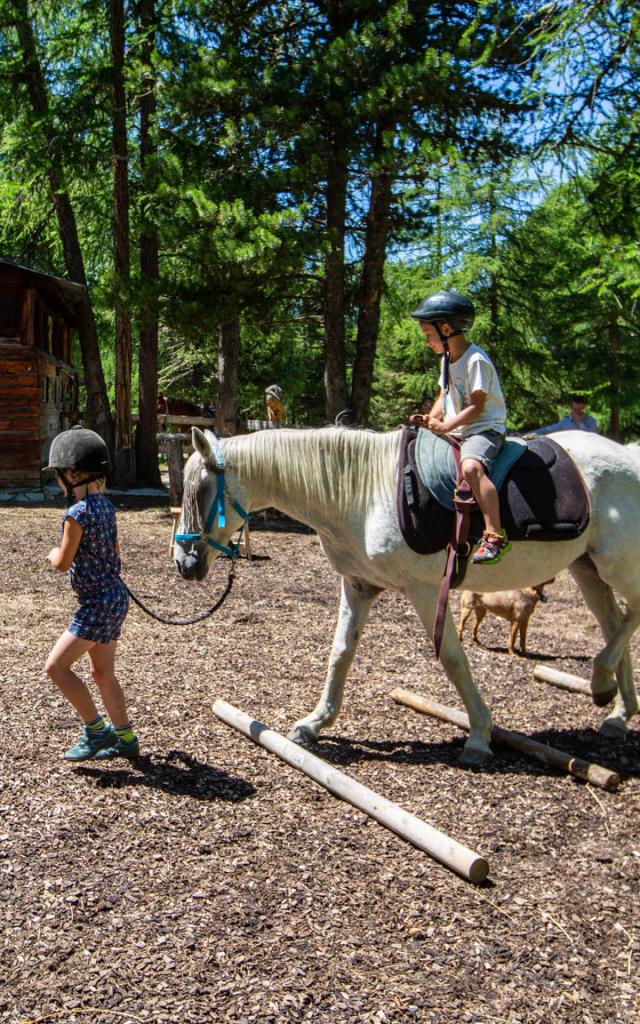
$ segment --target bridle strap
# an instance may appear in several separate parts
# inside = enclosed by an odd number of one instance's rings
[[[231,499],[231,505],[235,510],[244,520],[240,530],[239,536],[237,542],[231,542],[227,545],[223,545],[213,540],[208,534],[212,526],[215,515],[218,497],[217,495],[207,520],[207,524],[204,531],[204,535],[207,545],[232,558],[234,558],[238,555],[242,536],[246,523],[250,519],[249,515],[237,501]],[[199,532],[186,534],[176,533],[173,540],[180,542],[193,543],[200,542],[203,538],[203,534]],[[226,523],[226,517],[223,521]]]
[[[208,545],[229,557],[234,558],[238,555],[242,536],[246,523],[250,519],[249,515],[236,500],[230,499],[231,506],[241,517],[244,521],[240,529],[238,540],[227,545],[223,545],[211,539],[209,535],[214,525],[217,515],[217,524],[219,529],[224,529],[226,525],[224,473],[224,456],[221,447],[216,443],[215,453],[216,463],[215,471],[217,480],[216,485],[216,494],[208,514],[203,531],[197,533],[175,534],[174,541],[199,543],[204,536]]]

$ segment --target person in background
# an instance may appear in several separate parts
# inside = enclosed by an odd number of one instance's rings
[[[410,315],[417,320],[424,336],[425,344],[442,359],[440,378],[440,393],[431,411],[423,420],[423,426],[437,435],[451,435],[459,446],[462,473],[483,515],[485,528],[479,545],[472,559],[474,564],[495,564],[511,549],[511,544],[501,524],[498,494],[489,474],[506,438],[506,407],[497,372],[485,351],[467,339],[466,333],[474,323],[475,309],[470,299],[454,291],[441,291],[430,296]]]
[[[275,384],[265,388],[265,397],[267,409],[267,416],[268,422],[276,427],[284,426],[285,422],[285,408],[282,401],[282,390],[279,385]]]
[[[598,427],[595,418],[585,412],[585,400],[583,396],[579,395],[573,395],[570,400],[570,413],[558,422],[554,424],[532,431],[532,433],[539,434],[548,434],[553,432],[569,430],[580,430],[594,433],[598,433]]]

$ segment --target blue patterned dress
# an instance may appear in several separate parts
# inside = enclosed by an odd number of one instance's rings
[[[68,628],[74,636],[104,644],[118,639],[128,610],[128,593],[120,577],[120,560],[117,550],[117,536],[116,513],[113,505],[103,494],[95,493],[76,503],[65,512],[63,522],[72,517],[82,528],[83,533],[75,558],[70,568],[71,585],[81,603]]]

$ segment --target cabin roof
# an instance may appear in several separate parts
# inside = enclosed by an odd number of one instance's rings
[[[0,257],[0,286],[4,283],[22,284],[33,288],[44,298],[47,303],[61,313],[66,321],[72,326],[78,326],[78,319],[79,307],[87,291],[82,285],[28,268],[7,259]]]

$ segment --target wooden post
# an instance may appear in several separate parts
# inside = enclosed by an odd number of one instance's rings
[[[588,681],[577,676],[540,665],[536,665],[534,672],[534,678],[548,683],[562,689],[592,697],[592,692]]]
[[[244,528],[242,532],[240,543],[240,551],[244,550],[245,555],[248,561],[252,561],[253,559],[250,538],[249,522],[245,522]]]
[[[468,880],[476,884],[485,880],[489,871],[488,861],[435,828],[336,769],[309,752],[223,700],[218,700],[213,706],[214,714],[228,725],[236,729],[321,785],[330,792],[358,808]]]
[[[166,434],[163,438],[166,450],[168,471],[169,475],[169,496],[170,506],[176,507],[181,505],[183,490],[183,440],[179,437]]]
[[[181,512],[181,507],[170,507],[170,512],[172,519],[172,526],[169,547],[169,558],[172,559],[173,557],[174,543],[175,535],[177,531],[177,526]]]
[[[532,739],[520,733],[494,726],[492,730],[492,738],[495,742],[506,745],[539,761],[545,765],[571,774],[583,780],[606,790],[615,790],[620,783],[620,778],[618,774],[599,765],[572,756],[562,751]],[[469,731],[469,721],[466,713],[450,708],[398,687],[391,692],[391,697],[398,703],[403,704],[415,710],[455,725],[464,730]]]

